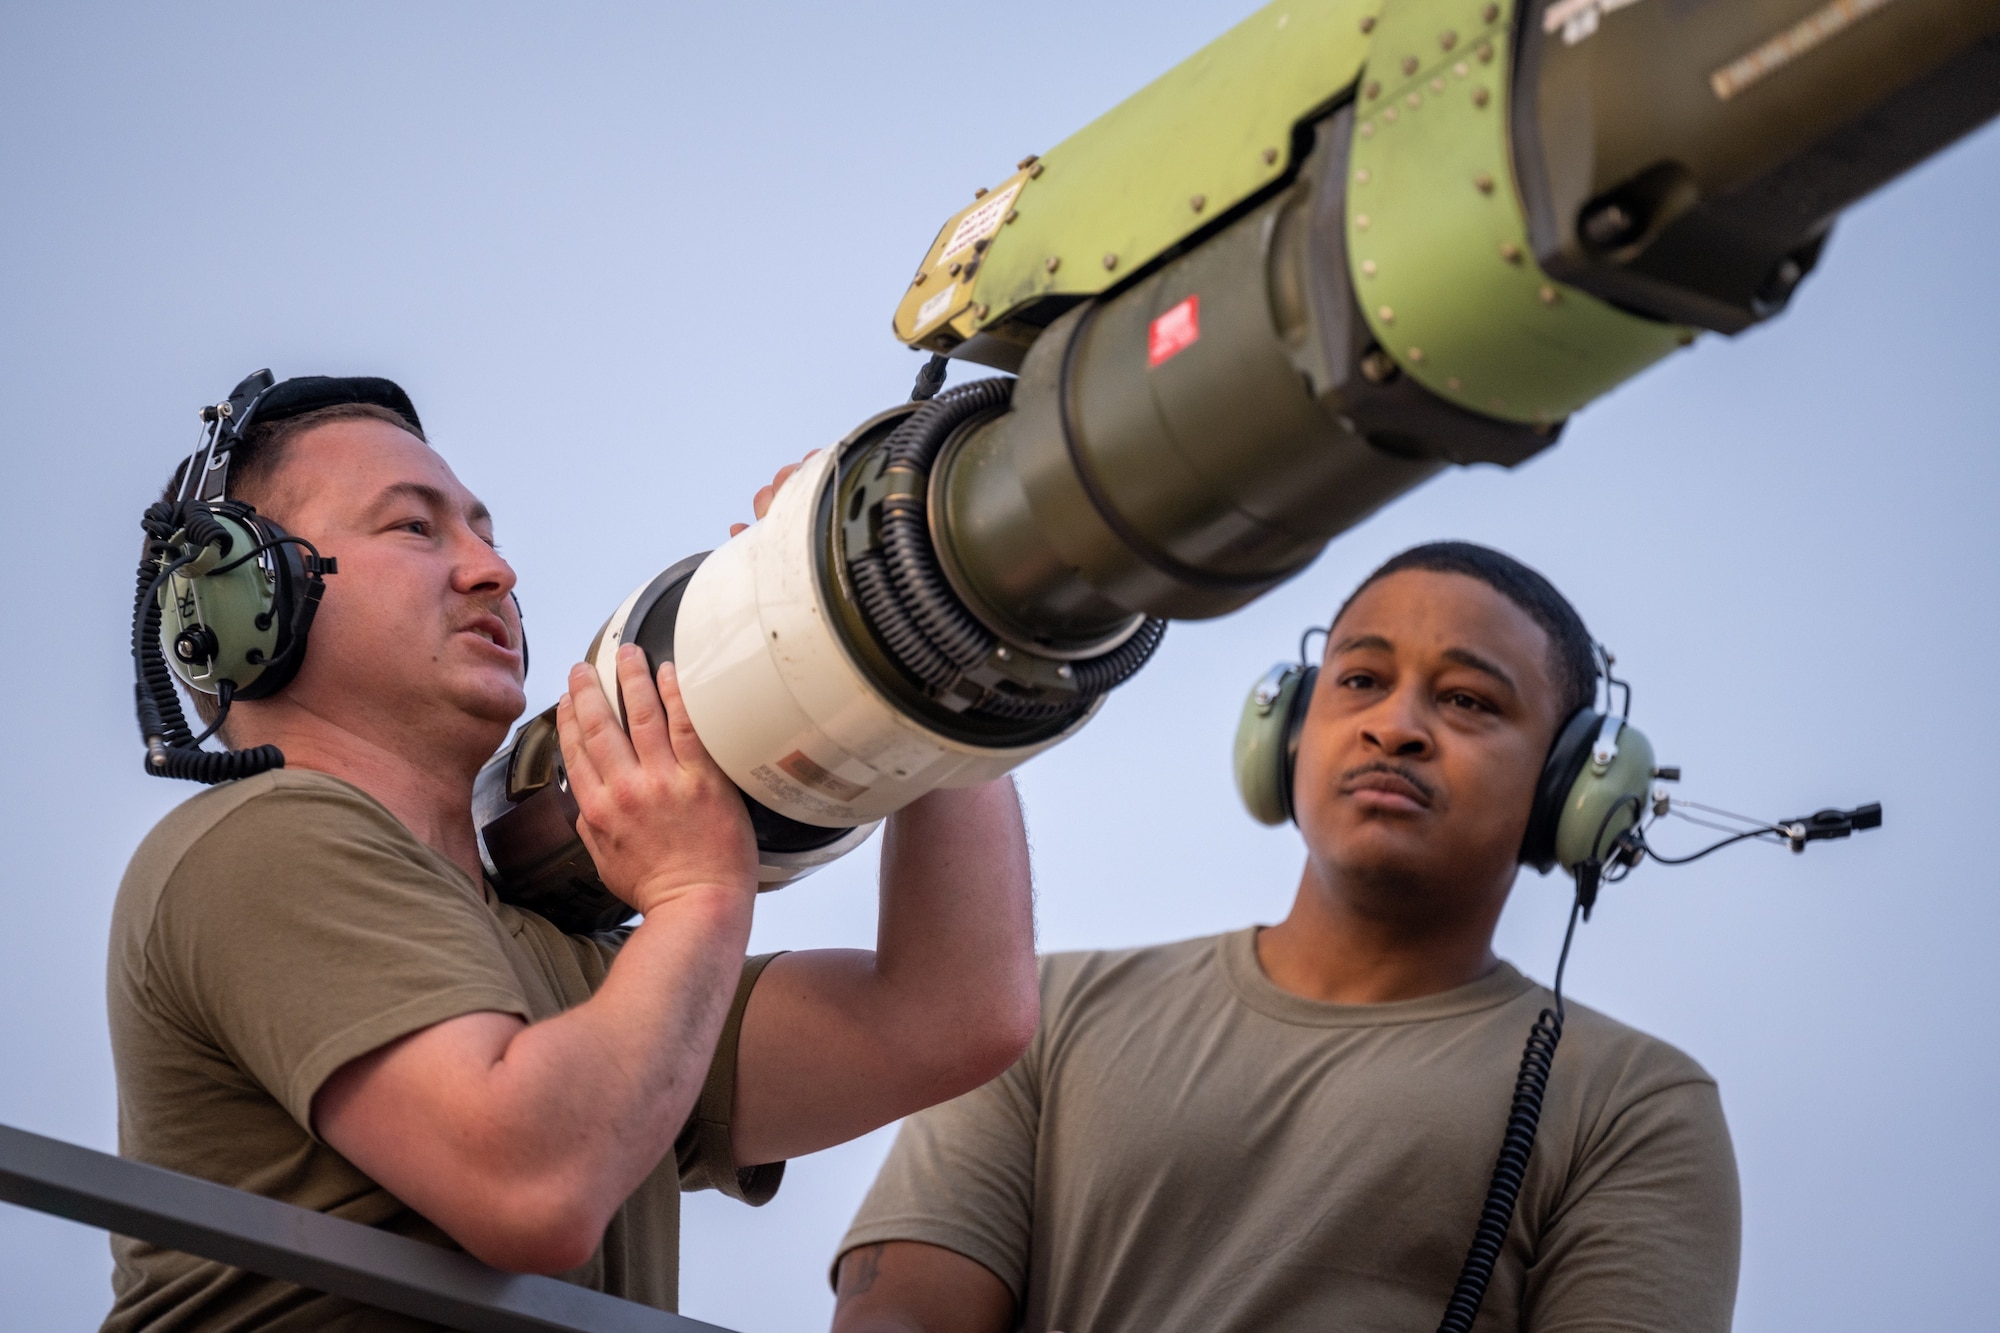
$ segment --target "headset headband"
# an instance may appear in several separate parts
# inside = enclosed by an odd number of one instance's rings
[[[204,410],[204,417],[214,422],[216,429],[199,454],[200,468],[191,465],[181,498],[213,502],[226,498],[228,463],[235,444],[256,424],[270,424],[336,405],[371,404],[398,413],[421,434],[421,422],[408,394],[390,379],[368,376],[349,377],[303,376],[276,382],[267,368],[242,379],[225,403]]]

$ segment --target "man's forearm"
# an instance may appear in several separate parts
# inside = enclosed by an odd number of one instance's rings
[[[877,951],[819,950],[781,956],[765,971],[747,1009],[741,1038],[733,1139],[739,1164],[755,1164],[815,1151],[969,1090],[1006,1069],[1031,1039],[1037,1015],[1031,887],[1024,825],[1012,784],[1004,779],[979,788],[933,792],[891,818],[885,838]]]

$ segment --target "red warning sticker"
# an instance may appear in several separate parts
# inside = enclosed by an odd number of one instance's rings
[[[1199,340],[1199,295],[1190,295],[1152,321],[1149,331],[1149,365],[1155,368]]]

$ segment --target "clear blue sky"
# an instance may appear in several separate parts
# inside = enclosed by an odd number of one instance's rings
[[[920,5],[104,5],[72,2],[0,9],[0,406],[13,499],[0,698],[8,734],[0,906],[0,1121],[111,1148],[116,1114],[102,1003],[103,934],[116,882],[134,842],[186,789],[143,777],[131,718],[127,626],[137,514],[195,430],[194,410],[250,371],[389,374],[410,389],[437,444],[496,511],[536,641],[535,707],[621,596],[670,561],[719,541],[762,477],[905,394],[917,360],[889,337],[889,312],[939,222],[1023,155],[1057,141],[1242,16],[1249,1],[1025,0],[983,11]],[[1226,769],[1241,693],[1380,558],[1419,539],[1467,536],[1515,551],[1566,589],[1636,682],[1637,717],[1695,799],[1775,816],[1882,798],[1886,828],[1800,857],[1756,846],[1678,872],[1650,866],[1608,896],[1572,959],[1573,993],[1686,1048],[1719,1077],[1745,1182],[1746,1235],[1739,1329],[1973,1327],[1992,1319],[1983,1270],[2000,1247],[1995,872],[1985,846],[2000,726],[1987,708],[2000,569],[1996,298],[2000,298],[2000,133],[1987,130],[1851,213],[1790,314],[1735,341],[1711,337],[1578,416],[1560,447],[1511,474],[1487,468],[1441,477],[1345,537],[1297,581],[1225,622],[1175,628],[1158,659],[1082,737],[1022,772],[1039,867],[1041,939],[1051,949],[1161,941],[1277,917],[1297,880],[1298,842],[1238,813]],[[700,1195],[686,1209],[684,1309],[748,1333],[823,1327],[826,1262],[887,1137],[795,1162],[780,1198],[760,1212]],[[0,1206],[0,1307],[14,1328],[91,1328],[109,1300],[102,1234]],[[760,905],[758,948],[867,943],[873,919],[873,849]],[[1546,978],[1560,937],[1562,887],[1527,875],[1500,930],[1503,953]]]

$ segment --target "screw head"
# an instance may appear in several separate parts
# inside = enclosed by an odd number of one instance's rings
[[[1038,155],[1034,154],[1028,154],[1017,163],[1017,170],[1025,170],[1033,166],[1038,160]]]
[[[1560,301],[1560,293],[1552,284],[1543,284],[1538,290],[1537,295],[1539,300],[1546,306],[1552,307]]]
[[[1402,73],[1406,76],[1414,74],[1420,66],[1416,56],[1406,56],[1400,63]]]
[[[1360,31],[1364,34],[1371,33],[1376,25],[1376,17],[1373,15],[1365,15],[1360,19],[1359,24]]]
[[[1114,253],[1107,253],[1103,256],[1102,263],[1104,268],[1108,271],[1115,270],[1118,263],[1118,256]]]
[[[1366,379],[1375,384],[1383,384],[1395,378],[1398,373],[1395,363],[1381,348],[1374,348],[1367,352],[1359,361],[1359,368]]]
[[[1017,210],[1010,210],[1003,220],[1003,224],[1011,224],[1016,221],[1019,215]]]
[[[1413,90],[1407,95],[1405,100],[1407,105],[1413,110],[1419,107],[1422,103],[1422,96],[1420,92]]]
[[[1520,247],[1515,242],[1503,242],[1499,248],[1499,253],[1504,260],[1511,264],[1518,264],[1522,261],[1523,253]]]
[[[948,272],[951,276],[956,276],[961,273],[963,266],[960,262],[954,261],[949,265]]]
[[[1442,50],[1449,51],[1457,45],[1458,37],[1455,31],[1447,29],[1439,35],[1439,43]]]
[[[1494,179],[1489,173],[1481,172],[1474,179],[1475,186],[1482,194],[1491,194],[1495,187]]]
[[[1430,86],[1431,90],[1434,95],[1443,93],[1445,89],[1445,80],[1441,76],[1430,79]]]
[[[1049,273],[1053,274],[1060,268],[1060,257],[1053,255],[1047,257],[1044,263],[1045,270]]]
[[[1377,314],[1379,319],[1386,324],[1393,324],[1395,320],[1395,313],[1392,307],[1387,305],[1383,305],[1378,308]]]
[[[1499,5],[1495,3],[1487,3],[1481,10],[1482,21],[1489,24],[1495,22],[1499,15]]]
[[[1374,137],[1376,130],[1375,124],[1372,120],[1364,119],[1360,126],[1360,132],[1363,138],[1370,138]]]
[[[1043,174],[1045,167],[1042,162],[1036,161],[1028,170],[1029,179],[1037,179]]]
[[[1262,152],[1261,156],[1264,163],[1268,165],[1275,164],[1279,156],[1277,148],[1273,147],[1266,147]]]
[[[1192,211],[1198,214],[1204,210],[1206,203],[1205,195],[1198,193],[1190,197],[1189,204]]]
[[[1381,89],[1379,81],[1371,80],[1365,85],[1364,92],[1365,98],[1372,100],[1379,96]]]
[[[1453,67],[1453,72],[1455,77],[1462,79],[1469,75],[1469,65],[1462,60],[1455,63]]]
[[[1367,230],[1371,224],[1371,219],[1369,215],[1365,213],[1360,213],[1355,215],[1354,224],[1357,230]]]
[[[1005,645],[1001,645],[995,648],[995,657],[1001,661],[1010,661],[1012,657],[1010,649]]]
[[[1494,49],[1490,42],[1482,42],[1475,53],[1480,63],[1490,63],[1494,56]]]
[[[973,242],[973,248],[976,254],[982,254],[989,246],[990,242],[990,238],[980,237]]]
[[[1355,177],[1357,184],[1366,185],[1371,181],[1372,177],[1370,170],[1364,167],[1357,170]]]
[[[928,274],[920,270],[914,277],[911,284],[913,287],[922,285],[927,280]]]
[[[1378,269],[1376,262],[1371,259],[1362,260],[1361,268],[1364,275],[1371,278],[1377,275]]]
[[[975,199],[983,198],[989,191],[986,187],[977,187],[974,192]]]
[[[1422,349],[1416,346],[1412,346],[1407,349],[1407,357],[1413,363],[1422,363],[1425,359],[1425,355]]]
[[[1484,85],[1473,88],[1472,99],[1474,106],[1482,108],[1487,105],[1490,99],[1490,92]]]
[[[1382,118],[1385,123],[1393,124],[1398,119],[1399,115],[1398,108],[1393,105],[1387,105],[1382,112]]]
[[[984,303],[980,303],[974,306],[973,312],[976,318],[983,321],[987,318],[990,308],[988,304]]]
[[[1067,663],[1062,663],[1057,666],[1056,673],[1060,678],[1067,680],[1071,678],[1073,674],[1073,668]]]

